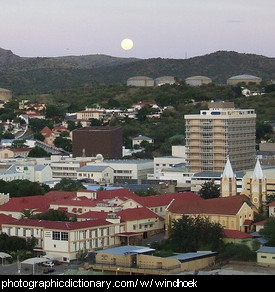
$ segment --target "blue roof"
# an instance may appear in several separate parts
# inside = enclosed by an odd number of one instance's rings
[[[196,258],[202,258],[212,256],[217,254],[217,252],[207,251],[205,252],[189,252],[175,255],[170,257],[171,258],[175,258],[182,262],[192,260]]]
[[[131,254],[143,253],[152,252],[156,250],[148,247],[141,246],[127,245],[125,246],[121,246],[112,248],[104,249],[105,250],[95,251],[98,252],[103,252],[120,255]]]
[[[275,254],[275,247],[265,246],[263,246],[256,251],[257,252],[266,253],[270,253]]]

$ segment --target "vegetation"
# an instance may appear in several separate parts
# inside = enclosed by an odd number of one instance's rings
[[[219,186],[215,184],[214,180],[211,180],[211,181],[203,183],[201,187],[201,188],[198,193],[200,197],[202,197],[204,199],[218,198],[220,195],[220,188]]]
[[[1,179],[0,180],[0,186],[1,192],[6,194],[8,193],[10,197],[22,197],[29,196],[42,195],[49,191],[50,187],[49,186],[45,184],[41,184],[37,182],[32,182],[26,179],[24,180],[19,180],[21,179],[10,181],[5,181]]]
[[[200,216],[192,217],[183,215],[181,219],[172,221],[171,226],[169,232],[169,238],[167,241],[170,250],[177,252],[194,252],[198,250],[208,250],[217,251],[222,243],[223,233],[223,229],[221,225],[217,223],[211,223],[208,218],[205,218]]]
[[[76,191],[80,189],[86,189],[86,187],[82,184],[83,183],[77,180],[75,180],[63,178],[62,177],[61,181],[54,186],[53,190],[62,191]]]
[[[269,217],[266,222],[263,229],[260,230],[260,234],[264,236],[268,241],[266,244],[268,246],[275,246],[275,217]]]

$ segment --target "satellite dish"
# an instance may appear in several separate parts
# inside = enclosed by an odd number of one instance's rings
[[[97,160],[103,161],[103,159],[104,159],[102,154],[97,154],[96,157]]]

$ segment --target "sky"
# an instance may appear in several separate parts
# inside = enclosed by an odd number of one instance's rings
[[[212,53],[220,50],[261,55],[269,57],[275,57],[275,0],[149,0],[0,0],[0,48],[10,50],[15,54],[22,57],[55,57],[72,55],[76,56],[96,54],[103,54],[118,57],[132,57],[144,59],[153,58],[162,58],[185,59]],[[134,45],[131,50],[122,50],[121,41],[126,38],[132,39]]]

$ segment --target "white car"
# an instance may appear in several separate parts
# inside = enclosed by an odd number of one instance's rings
[[[46,261],[48,262],[43,262],[42,265],[48,267],[53,267],[54,265],[55,264],[51,261]]]

